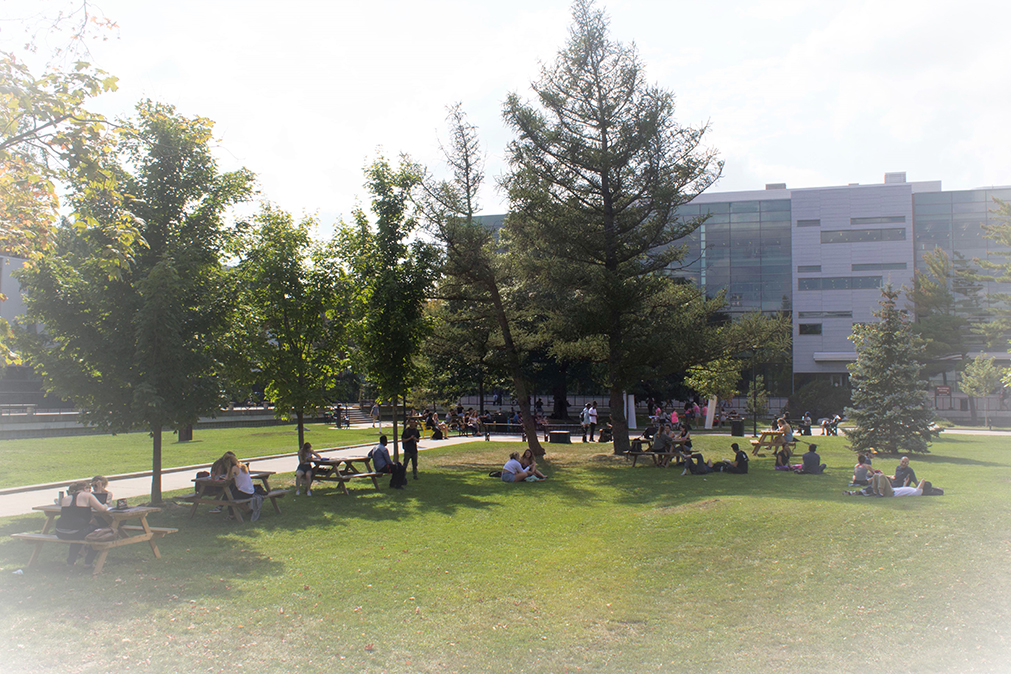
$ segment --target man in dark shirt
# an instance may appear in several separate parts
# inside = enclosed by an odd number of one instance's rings
[[[820,456],[816,451],[817,444],[809,444],[809,450],[802,457],[802,466],[801,473],[818,474],[823,473],[827,466],[821,463]]]
[[[909,458],[904,456],[900,459],[900,463],[891,479],[893,488],[919,484],[913,470],[909,465]]]
[[[746,452],[740,449],[737,443],[732,443],[731,447],[735,453],[735,459],[731,462],[727,472],[739,474],[748,474],[749,458]]]
[[[410,461],[412,467],[414,480],[418,479],[418,442],[421,436],[415,420],[411,418],[402,435],[402,442],[404,453],[404,463],[405,469]]]

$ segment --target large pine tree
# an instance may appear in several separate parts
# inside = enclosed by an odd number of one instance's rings
[[[896,308],[897,291],[888,286],[882,290],[881,309],[875,313],[880,322],[855,326],[851,339],[856,347],[857,361],[850,366],[853,404],[845,412],[856,427],[846,433],[852,449],[861,452],[872,449],[885,453],[914,452],[927,452],[931,434],[929,427],[933,416],[929,408],[925,381],[920,377],[923,341],[913,335],[908,317]]]

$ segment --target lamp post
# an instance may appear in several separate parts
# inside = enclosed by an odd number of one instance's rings
[[[752,361],[752,395],[753,417],[753,437],[757,437],[757,397],[756,376],[755,355],[753,352]]]

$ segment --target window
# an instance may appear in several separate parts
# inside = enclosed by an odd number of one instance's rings
[[[814,273],[821,272],[821,265],[801,265],[797,267],[797,273]]]
[[[798,318],[803,319],[826,318],[852,318],[852,311],[802,311],[798,313]]]
[[[804,278],[798,279],[798,290],[802,291],[807,290],[832,290],[855,289],[864,289],[881,288],[882,276],[868,276],[866,277],[840,277],[818,278]]]
[[[796,227],[815,227],[820,226],[820,219],[798,219],[796,223]]]
[[[855,272],[862,271],[874,271],[897,270],[907,270],[907,263],[903,262],[896,262],[894,263],[873,263],[853,264],[851,270]]]
[[[822,335],[822,324],[818,323],[814,324],[810,323],[803,323],[798,325],[799,331],[799,335]]]
[[[852,218],[850,219],[851,225],[882,224],[897,223],[905,223],[906,219],[905,216],[881,216],[877,217],[868,217]]]
[[[844,230],[823,230],[820,234],[822,244],[841,243],[854,243],[888,241],[899,241],[906,240],[906,228],[888,228],[886,229]]]

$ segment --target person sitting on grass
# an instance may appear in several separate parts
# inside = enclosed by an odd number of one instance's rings
[[[893,487],[904,487],[913,484],[917,484],[916,474],[909,465],[909,456],[904,456],[900,459],[900,463],[891,479]]]
[[[60,515],[55,524],[54,534],[61,540],[83,541],[88,534],[95,530],[97,526],[92,517],[94,511],[104,512],[108,510],[107,506],[100,502],[89,490],[90,484],[86,481],[80,481],[69,486],[68,493],[59,502],[61,509]],[[84,545],[75,542],[69,546],[67,565],[73,566]],[[98,550],[90,546],[85,559],[85,564],[91,566]]]
[[[113,494],[108,488],[109,481],[105,476],[97,475],[91,479],[91,492],[100,503],[108,505],[113,502]]]
[[[775,461],[775,468],[785,470],[790,468],[790,461],[792,454],[789,446],[785,445],[779,445],[774,453]]]
[[[854,467],[854,473],[852,481],[853,485],[869,485],[869,478],[872,473],[870,462],[864,454],[858,454],[857,463]]]
[[[505,482],[534,481],[538,481],[541,479],[534,475],[534,470],[525,470],[520,461],[520,456],[519,452],[513,452],[509,454],[509,459],[502,468],[501,479]]]
[[[738,474],[747,474],[749,466],[749,458],[746,452],[740,448],[737,443],[732,443],[731,448],[735,454],[734,459],[727,461],[723,461],[713,465],[713,469],[723,472]]]
[[[371,459],[373,463],[373,470],[377,473],[392,473],[393,469],[392,459],[387,448],[388,440],[387,435],[381,435],[379,439],[379,443],[369,451],[368,455]]]
[[[313,476],[311,460],[321,460],[322,456],[313,450],[311,444],[307,442],[302,445],[298,453],[298,465],[295,474],[295,483],[296,489],[295,496],[300,495],[300,485],[304,483],[306,490],[306,495],[312,497],[311,487]]]
[[[520,462],[524,469],[541,480],[545,480],[546,476],[537,469],[534,455],[531,449],[527,448],[523,453]]]
[[[821,463],[820,455],[816,451],[818,445],[811,443],[806,453],[802,455],[802,463],[801,468],[796,472],[806,474],[822,474],[827,467],[826,464]]]

